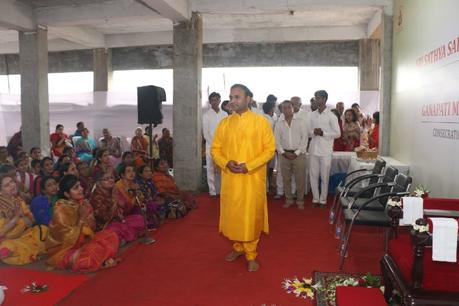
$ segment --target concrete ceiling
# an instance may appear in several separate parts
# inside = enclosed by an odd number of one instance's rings
[[[189,19],[192,12],[200,12],[203,18],[204,30],[204,43],[237,42],[273,42],[323,40],[355,40],[369,37],[379,25],[382,13],[392,14],[393,0],[0,0],[0,53],[18,53],[18,31],[32,31],[39,25],[48,27],[49,51],[97,48],[104,47],[109,48],[130,46],[171,44],[173,24]]]

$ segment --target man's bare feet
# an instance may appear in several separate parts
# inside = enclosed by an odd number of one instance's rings
[[[243,252],[239,252],[232,250],[229,254],[225,256],[225,260],[229,262],[235,261],[237,258],[243,254]]]
[[[248,271],[250,272],[254,272],[258,271],[260,267],[259,263],[255,260],[251,260],[249,261],[248,262]]]

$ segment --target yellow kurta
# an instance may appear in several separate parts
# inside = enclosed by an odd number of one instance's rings
[[[219,229],[225,236],[234,241],[252,241],[260,237],[261,231],[269,233],[266,191],[266,164],[273,157],[275,149],[275,141],[270,124],[265,117],[246,110],[242,115],[235,113],[221,121],[216,130],[211,148],[211,154],[215,162],[222,170],[221,176],[222,180],[220,201],[221,203]],[[226,166],[231,159],[239,163],[245,163],[249,172],[245,174],[239,173],[232,173]]]

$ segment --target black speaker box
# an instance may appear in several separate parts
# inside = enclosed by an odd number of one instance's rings
[[[138,118],[138,124],[154,124],[155,126],[162,123],[163,116],[161,110],[162,101],[166,101],[166,97],[164,89],[160,87],[151,85],[147,86],[137,87],[137,96]]]

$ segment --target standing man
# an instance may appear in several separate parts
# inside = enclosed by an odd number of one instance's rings
[[[317,110],[318,109],[318,105],[316,100],[315,97],[312,97],[310,100],[310,106],[311,112],[313,112]]]
[[[336,105],[336,109],[339,113],[339,117],[342,118],[344,113],[345,105],[344,107],[344,102],[337,102]]]
[[[306,120],[301,118],[295,113],[291,101],[287,100],[282,103],[282,110],[283,116],[281,116],[275,127],[276,148],[279,155],[283,184],[285,191],[286,202],[284,206],[286,209],[294,203],[293,197],[291,179],[293,174],[295,176],[296,190],[296,203],[299,209],[304,209],[305,180],[306,152],[308,141],[308,130]]]
[[[325,207],[327,199],[329,178],[331,163],[334,139],[340,137],[341,135],[337,117],[330,110],[326,108],[326,104],[328,97],[328,93],[324,90],[315,91],[315,99],[318,109],[311,114],[310,126],[309,130],[311,141],[309,146],[310,162],[310,181],[313,197],[313,206],[320,204],[322,209]],[[319,175],[321,180],[321,191],[319,196]]]
[[[249,110],[250,91],[245,85],[236,84],[231,87],[230,94],[230,105],[234,113],[220,123],[216,130],[211,148],[211,154],[215,162],[222,170],[221,206],[220,211],[219,231],[233,242],[233,250],[225,257],[225,261],[233,261],[244,254],[248,263],[248,270],[252,272],[259,270],[259,264],[256,260],[257,254],[257,246],[262,232],[269,233],[266,191],[266,164],[273,156],[275,148],[275,142],[273,133],[269,123],[264,117]]]
[[[159,152],[160,159],[164,159],[168,162],[169,168],[173,168],[173,139],[171,136],[170,130],[166,128],[162,128],[162,136],[159,140],[158,142]]]
[[[221,97],[219,93],[212,92],[209,96],[210,109],[205,112],[203,116],[203,134],[205,141],[206,168],[207,172],[207,180],[209,191],[210,196],[215,196],[220,193],[220,170],[214,166],[214,162],[210,154],[210,150],[214,135],[215,130],[222,119],[228,116],[224,111],[221,111],[219,106],[221,101]]]

